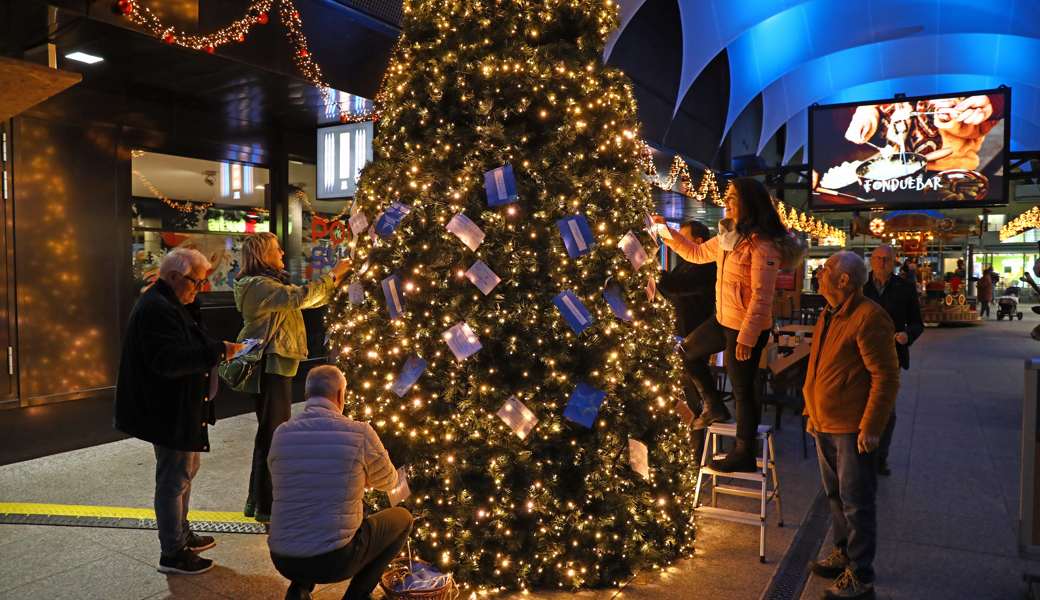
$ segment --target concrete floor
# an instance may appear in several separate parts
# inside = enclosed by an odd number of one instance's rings
[[[894,474],[879,484],[880,541],[877,561],[879,598],[1024,598],[1023,572],[1040,566],[1017,558],[1016,531],[1018,504],[1023,359],[1040,355],[1040,346],[1027,335],[1040,318],[1028,312],[1025,322],[989,322],[973,328],[929,328],[912,350],[912,369],[903,375],[897,410],[899,417],[891,459]],[[92,599],[197,598],[282,599],[287,583],[271,566],[264,535],[220,534],[217,547],[204,553],[218,564],[213,571],[196,577],[166,576],[155,571],[159,548],[154,531],[14,525],[0,525],[0,598]],[[696,556],[654,573],[639,573],[619,598],[758,599],[766,588],[821,485],[813,447],[807,460],[802,458],[798,420],[785,418],[784,428],[775,435],[786,527],[776,528],[775,507],[769,506],[766,564],[758,563],[758,528],[708,519],[699,520]],[[0,467],[0,501],[150,507],[154,461],[150,446],[135,440],[123,441]],[[193,510],[237,511],[244,500],[256,418],[247,415],[223,420],[213,430],[213,451],[205,456],[193,490]],[[616,589],[579,592],[535,592],[535,597],[608,599],[617,595]],[[324,600],[341,597],[346,584],[319,586],[314,597]],[[802,597],[815,599],[826,583],[813,578]],[[720,506],[735,507],[750,500],[736,498]]]

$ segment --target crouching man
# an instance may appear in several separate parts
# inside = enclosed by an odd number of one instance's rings
[[[406,509],[395,506],[364,519],[362,501],[366,486],[387,492],[397,487],[398,475],[376,433],[369,424],[343,416],[345,377],[335,366],[322,366],[309,371],[305,387],[306,409],[276,429],[268,459],[273,485],[273,502],[268,543],[274,567],[291,582],[286,595],[286,600],[309,599],[315,585],[352,580],[343,598],[347,600],[369,599],[386,567],[402,551],[412,527],[412,517]]]

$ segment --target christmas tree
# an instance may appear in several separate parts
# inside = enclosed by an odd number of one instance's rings
[[[639,145],[633,97],[625,75],[601,61],[605,38],[617,26],[616,7],[608,0],[406,0],[403,33],[383,85],[374,160],[362,171],[352,221],[358,230],[356,262],[364,271],[333,304],[330,319],[337,363],[348,379],[345,413],[373,424],[395,463],[407,473],[411,495],[402,503],[416,516],[411,549],[470,589],[618,585],[637,570],[661,567],[693,551],[692,501],[696,470],[677,383],[680,368],[670,307],[649,288],[661,267],[643,213],[653,209],[649,188],[639,175]]]

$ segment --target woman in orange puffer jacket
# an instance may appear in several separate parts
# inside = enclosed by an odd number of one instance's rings
[[[716,289],[716,319],[707,320],[683,341],[685,367],[705,402],[702,412],[693,425],[695,430],[706,428],[713,422],[729,420],[730,415],[722,401],[706,360],[709,355],[722,352],[734,395],[737,425],[736,447],[726,458],[709,462],[709,467],[722,472],[755,471],[756,438],[760,409],[754,395],[754,383],[762,351],[767,342],[772,325],[771,316],[777,273],[781,266],[792,269],[802,262],[804,251],[796,239],[789,236],[764,185],[755,179],[740,178],[732,181],[725,196],[726,218],[719,222],[719,234],[704,244],[694,243],[675,232],[664,242],[685,260],[696,263],[716,262],[718,266]]]

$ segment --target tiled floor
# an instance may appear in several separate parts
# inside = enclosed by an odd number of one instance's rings
[[[1023,359],[1040,355],[1040,345],[1027,336],[1038,318],[1028,312],[1025,322],[990,322],[975,328],[928,329],[912,350],[912,370],[903,373],[892,462],[894,475],[881,481],[879,493],[880,544],[877,562],[879,598],[1005,598],[1024,597],[1023,572],[1040,572],[1040,565],[1018,559],[1016,547]],[[0,525],[0,598],[87,599],[199,598],[281,599],[287,583],[271,566],[264,535],[226,534],[218,536],[218,546],[205,554],[219,565],[213,571],[196,577],[165,576],[155,571],[159,545],[153,531]],[[755,527],[713,520],[699,520],[696,558],[666,568],[663,573],[640,573],[619,597],[758,600],[786,551],[819,487],[819,471],[811,446],[809,459],[803,459],[797,420],[786,420],[776,439],[787,527],[776,528],[775,510],[770,507],[766,565],[757,561],[758,532]],[[154,462],[150,446],[132,439],[0,468],[0,501],[150,507]],[[244,416],[221,421],[214,429],[214,451],[205,456],[193,490],[192,509],[238,511],[244,499],[256,418]],[[535,597],[610,599],[615,589],[575,593],[534,593]],[[341,597],[346,584],[318,587],[316,599],[329,600]],[[826,583],[812,578],[803,598],[816,598]]]

